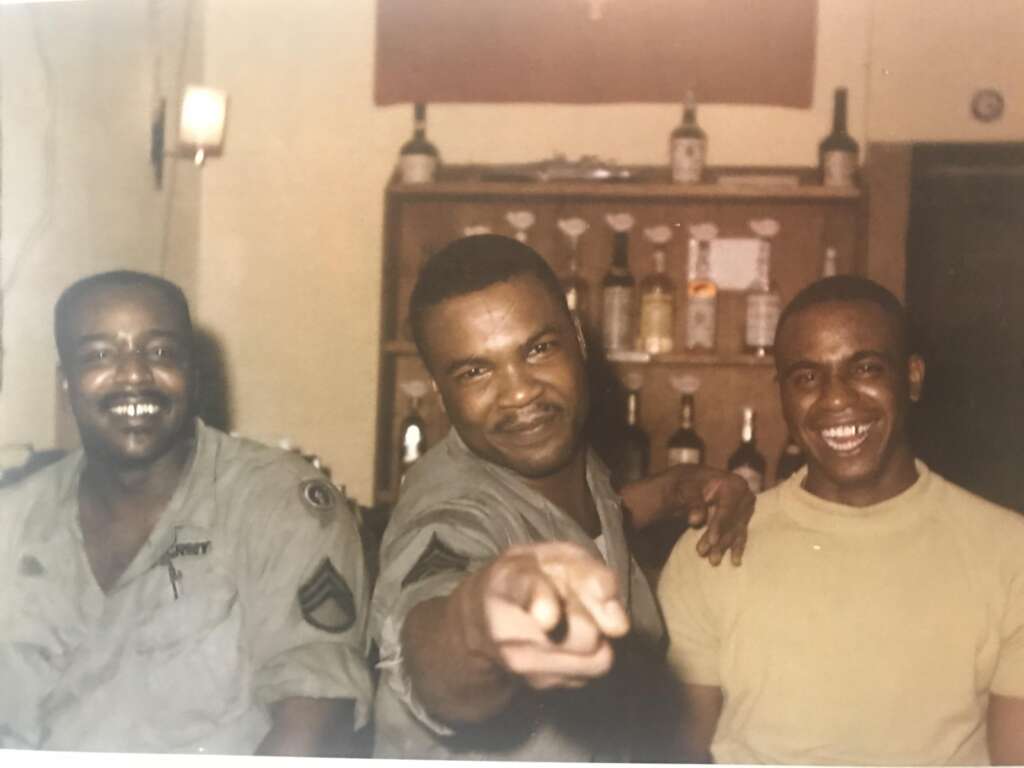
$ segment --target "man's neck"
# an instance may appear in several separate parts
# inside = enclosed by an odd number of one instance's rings
[[[853,507],[861,508],[883,503],[896,497],[908,490],[918,480],[918,475],[915,458],[909,449],[899,451],[889,459],[888,465],[879,476],[861,484],[850,486],[833,485],[827,481],[819,483],[813,475],[813,469],[809,471],[804,483],[804,488],[810,493],[827,501]]]
[[[162,510],[173,495],[193,454],[195,443],[194,437],[182,440],[162,455],[148,464],[137,466],[119,465],[87,455],[81,482],[80,497],[88,499],[90,514],[99,517],[107,517],[112,521],[125,518],[147,517]]]
[[[165,454],[143,467],[118,466],[88,456],[79,487],[79,521],[86,555],[97,584],[105,593],[113,589],[152,534],[179,484],[194,452],[195,438],[188,438],[181,441]]]
[[[586,466],[586,448],[581,448],[567,465],[553,474],[542,478],[523,478],[524,482],[542,495],[549,501],[571,517],[591,536],[597,536],[601,530],[601,526],[595,503],[587,483]]]

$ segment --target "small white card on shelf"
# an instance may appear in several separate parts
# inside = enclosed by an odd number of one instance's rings
[[[710,241],[710,252],[709,259],[712,279],[720,290],[731,290],[740,291],[747,290],[757,276],[757,258],[762,246],[760,238],[717,238]],[[695,264],[688,264],[688,274],[695,274]],[[690,260],[694,259],[696,254],[690,254]]]

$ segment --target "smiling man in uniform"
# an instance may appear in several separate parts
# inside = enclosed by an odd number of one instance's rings
[[[752,547],[741,570],[710,570],[696,564],[683,537],[667,565],[658,588],[670,637],[669,659],[680,677],[683,712],[676,760],[745,763],[888,765],[1023,763],[1024,748],[1024,520],[953,485],[916,460],[907,433],[907,412],[922,390],[924,360],[912,351],[904,309],[892,294],[864,277],[838,276],[809,285],[783,312],[777,328],[775,354],[780,395],[788,429],[807,454],[807,467],[759,498],[749,534]]]
[[[0,493],[0,747],[107,751],[312,754],[349,753],[354,725],[364,721],[372,689],[365,663],[365,618],[369,591],[358,532],[348,506],[323,476],[299,457],[228,436],[202,424],[196,417],[197,375],[188,305],[180,289],[160,277],[126,271],[100,274],[75,283],[59,298],[55,313],[55,332],[64,385],[82,438],[82,450]]]
[[[410,320],[417,346],[443,401],[453,430],[411,468],[385,534],[371,620],[372,632],[380,647],[382,676],[376,703],[376,755],[390,757],[558,760],[610,760],[635,757],[637,713],[658,696],[649,672],[659,663],[663,629],[650,589],[628,550],[623,534],[622,500],[609,483],[608,472],[582,436],[589,408],[582,341],[557,280],[540,255],[513,239],[485,234],[456,241],[427,260],[411,297]],[[740,521],[731,531],[741,541],[750,510],[743,511],[748,490],[740,478],[704,468],[677,468],[622,492],[633,514],[647,520],[669,511],[686,498],[700,500],[695,518],[704,515],[703,502],[713,496]],[[722,509],[700,546],[717,561],[727,536],[718,532]]]

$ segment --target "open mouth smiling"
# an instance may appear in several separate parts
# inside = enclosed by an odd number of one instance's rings
[[[164,398],[149,395],[136,397],[125,397],[121,396],[106,398],[102,404],[103,409],[108,413],[118,418],[127,419],[138,419],[154,417],[162,413],[167,406]]]
[[[869,421],[838,425],[821,429],[818,433],[822,441],[833,451],[840,454],[849,454],[855,452],[868,438],[876,422]]]

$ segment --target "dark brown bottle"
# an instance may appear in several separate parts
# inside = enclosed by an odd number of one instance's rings
[[[819,159],[823,186],[850,186],[854,184],[858,162],[859,144],[847,133],[847,88],[836,88],[834,96],[833,119],[832,132],[819,144]]]
[[[755,430],[755,413],[752,408],[744,407],[742,412],[743,418],[740,444],[728,459],[727,468],[732,472],[744,478],[753,493],[760,493],[764,488],[766,464],[764,456],[757,450]]]
[[[623,446],[619,479],[619,485],[635,482],[646,477],[649,471],[650,451],[650,443],[648,435],[639,422],[639,392],[635,390],[630,390],[627,395],[626,408],[626,425],[623,435]]]
[[[671,435],[667,445],[668,450],[667,461],[668,465],[683,464],[704,464],[705,443],[696,431],[695,424],[695,407],[693,394],[682,394],[680,409],[680,419],[679,426]]]
[[[403,183],[426,183],[434,180],[439,160],[439,154],[437,148],[426,138],[426,105],[418,102],[414,107],[414,132],[412,137],[401,147],[398,161],[400,177]]]

